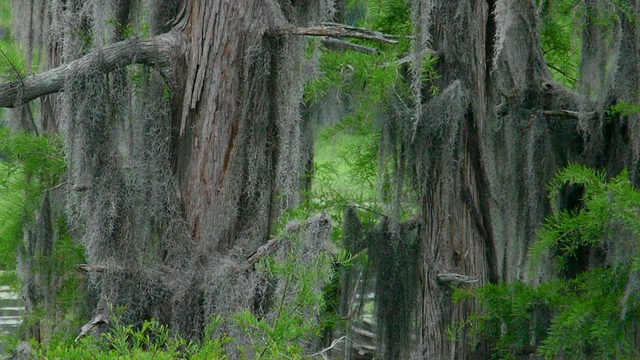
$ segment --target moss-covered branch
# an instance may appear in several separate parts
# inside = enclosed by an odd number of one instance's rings
[[[368,29],[349,26],[341,24],[329,23],[325,23],[321,25],[307,28],[285,27],[274,29],[271,33],[274,35],[294,35],[317,36],[323,36],[343,38],[354,38],[377,41],[383,43],[394,44],[398,42],[397,40],[393,39],[394,36],[375,31]]]
[[[146,39],[130,39],[109,45],[99,50],[90,53],[81,58],[53,69],[40,73],[32,75],[13,81],[6,82],[0,85],[0,107],[11,108],[28,102],[44,95],[63,91],[65,80],[68,76],[86,74],[98,70],[102,72],[109,72],[119,67],[135,63],[150,65],[159,68],[166,80],[171,81],[173,63],[176,56],[184,52],[186,42],[178,32],[171,32]]]

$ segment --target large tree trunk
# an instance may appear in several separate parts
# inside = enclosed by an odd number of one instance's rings
[[[423,282],[420,350],[424,359],[488,358],[487,347],[470,348],[463,333],[456,339],[447,338],[447,328],[477,309],[476,305],[465,301],[455,304],[451,303],[449,283],[438,281],[437,274],[445,272],[479,276],[481,283],[522,280],[536,283],[554,276],[553,267],[541,267],[537,274],[527,274],[527,252],[537,228],[553,206],[546,197],[546,186],[558,170],[570,162],[580,162],[616,172],[625,167],[638,174],[638,122],[632,118],[607,120],[604,109],[617,100],[636,93],[638,72],[637,62],[627,60],[638,57],[637,27],[628,25],[627,16],[620,16],[621,36],[599,44],[585,43],[597,49],[582,55],[588,57],[620,51],[628,54],[604,63],[594,75],[600,77],[600,83],[589,73],[580,74],[580,83],[601,89],[599,97],[590,97],[570,92],[552,80],[541,51],[536,10],[531,0],[497,1],[421,1],[420,6],[429,10],[418,11],[418,42],[422,33],[431,35],[429,44],[440,56],[437,85],[443,90],[434,97],[425,97],[419,121],[407,144],[410,173],[414,174],[421,203],[423,228]],[[612,62],[621,81],[612,82],[608,67]],[[593,33],[597,26],[592,24],[584,29]],[[588,254],[577,261],[588,263]],[[590,141],[600,142],[594,148]],[[627,101],[638,103],[636,98]]]
[[[28,37],[29,49],[48,47],[50,70],[0,87],[1,106],[12,107],[47,94],[64,90],[59,106],[51,106],[54,95],[43,101],[42,129],[65,131],[68,172],[68,218],[85,245],[90,282],[99,295],[95,312],[105,314],[111,305],[125,305],[125,321],[136,323],[152,316],[171,323],[175,332],[197,337],[210,315],[251,308],[254,288],[229,275],[223,263],[242,263],[248,255],[269,239],[271,228],[281,211],[299,203],[304,170],[312,149],[302,142],[310,136],[300,114],[305,66],[302,60],[305,37],[287,35],[285,30],[315,23],[331,17],[330,1],[305,2],[273,1],[258,2],[193,0],[152,5],[151,10],[127,1],[77,1],[63,5],[53,1],[48,8],[39,2],[16,7],[16,17],[33,16],[34,8],[47,10],[41,14],[53,28],[43,45]],[[136,16],[150,16],[151,38],[125,40],[125,28],[136,28]],[[134,63],[151,65],[154,69],[126,66]],[[226,294],[219,293],[222,288],[232,290]]]
[[[303,147],[302,140],[305,130],[300,115],[303,79],[301,57],[304,46],[304,39],[268,35],[271,28],[289,24],[302,25],[319,18],[320,4],[315,2],[300,6],[284,6],[285,14],[269,2],[221,2],[217,4],[194,2],[190,18],[185,25],[190,37],[191,47],[185,70],[187,77],[181,112],[172,118],[172,128],[177,130],[172,137],[171,161],[180,200],[180,207],[188,233],[181,246],[189,249],[188,259],[169,253],[168,262],[183,263],[187,270],[180,281],[195,289],[205,289],[203,293],[187,291],[184,299],[176,299],[180,305],[174,317],[178,322],[240,309],[249,305],[246,292],[242,298],[217,298],[212,289],[224,285],[214,283],[218,278],[220,256],[229,254],[240,259],[268,240],[273,222],[281,211],[298,203],[303,172],[309,155]],[[221,279],[228,283],[235,279]]]

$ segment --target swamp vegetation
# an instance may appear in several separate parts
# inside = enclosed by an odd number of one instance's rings
[[[640,347],[640,70],[640,1],[636,0],[276,0],[254,1],[204,0],[0,0],[0,126],[0,267],[18,274],[5,279],[24,295],[25,314],[20,331],[9,340],[9,356],[20,358],[99,359],[300,359],[304,358],[361,359],[586,359],[637,358]]]

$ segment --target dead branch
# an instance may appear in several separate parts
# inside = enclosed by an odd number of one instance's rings
[[[328,359],[326,353],[331,350],[335,348],[340,351],[340,349],[335,347],[339,344],[339,343],[346,339],[346,335],[332,341],[331,345],[318,352],[309,355],[309,357],[322,356],[324,360],[325,359]]]
[[[345,51],[349,50],[363,53],[375,55],[380,54],[380,50],[373,48],[361,45],[351,43],[347,41],[337,39],[329,37],[323,37],[321,41],[324,46],[330,50],[337,51]]]
[[[67,182],[65,181],[52,187],[44,190],[46,191],[44,192],[51,192],[56,190],[62,187],[67,185]]]
[[[595,113],[594,111],[588,112],[580,112],[568,110],[547,110],[542,112],[544,115],[553,116],[563,117],[580,118],[586,119],[586,120],[594,118],[596,114]]]
[[[183,52],[183,39],[179,32],[171,32],[146,39],[132,39],[123,41],[106,46],[99,50],[90,53],[79,59],[47,71],[22,78],[18,81],[11,81],[0,84],[0,107],[11,108],[24,104],[41,96],[62,91],[67,76],[87,74],[98,69],[104,73],[112,71],[117,68],[131,64],[147,64],[158,68],[168,82],[171,82],[173,59]]]
[[[279,242],[282,240],[282,237],[277,237],[270,240],[265,244],[260,247],[250,255],[248,256],[241,269],[241,270],[245,271],[250,269],[262,258],[274,252],[278,247]]]
[[[271,35],[294,35],[315,36],[319,36],[354,38],[369,40],[390,44],[397,44],[397,40],[392,39],[393,36],[376,31],[339,24],[331,23],[324,23],[321,25],[307,28],[285,27],[276,28],[271,31]]]
[[[357,334],[362,336],[366,338],[372,339],[376,339],[376,334],[370,331],[356,327],[352,327],[352,331]]]
[[[80,338],[86,335],[93,329],[96,327],[103,325],[109,324],[107,316],[101,314],[97,314],[91,321],[86,324],[82,326],[80,334],[76,337],[75,342],[77,343]]]
[[[79,264],[75,266],[80,270],[87,272],[102,272],[106,270],[106,267],[101,265],[80,264]]]

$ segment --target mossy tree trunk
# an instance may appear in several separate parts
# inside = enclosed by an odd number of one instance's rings
[[[471,349],[463,332],[454,340],[447,336],[448,327],[465,318],[477,305],[470,302],[451,303],[451,283],[438,278],[438,274],[454,273],[479,277],[481,283],[522,280],[535,283],[557,276],[552,267],[543,267],[535,274],[527,273],[527,251],[541,222],[556,207],[566,207],[579,196],[568,189],[561,204],[550,204],[545,187],[558,170],[573,161],[617,173],[624,167],[638,175],[640,133],[636,114],[612,116],[605,110],[620,99],[637,104],[638,73],[637,25],[630,25],[638,15],[638,4],[609,12],[617,19],[610,24],[614,31],[607,33],[595,17],[594,9],[608,7],[604,2],[592,1],[584,19],[582,63],[575,92],[552,80],[541,49],[538,10],[531,0],[503,1],[423,1],[414,4],[417,50],[421,41],[441,57],[436,68],[440,77],[434,84],[442,91],[430,96],[429,84],[421,84],[422,107],[417,122],[406,124],[402,146],[396,151],[407,164],[405,169],[420,201],[422,227],[423,275],[419,350],[425,359],[489,358],[488,346],[481,344]],[[575,264],[585,270],[594,259],[587,248]],[[590,41],[596,35],[601,39]]]
[[[44,130],[64,130],[69,174],[66,183],[68,220],[86,248],[88,279],[99,296],[95,310],[99,315],[108,312],[108,304],[125,307],[125,321],[136,323],[152,316],[173,325],[174,332],[196,337],[213,313],[250,308],[252,289],[244,289],[243,297],[214,298],[217,287],[233,288],[234,278],[219,277],[220,262],[241,261],[270,238],[271,228],[281,211],[297,204],[310,149],[303,141],[309,132],[300,115],[304,74],[302,55],[306,43],[304,37],[284,35],[282,30],[311,25],[331,17],[330,2],[192,0],[168,2],[90,1],[50,2],[48,6],[35,0],[32,4],[16,4],[15,17],[31,17],[41,7],[42,26],[52,26],[42,40],[25,37],[29,49],[46,49],[49,56],[44,72],[1,86],[2,106],[11,107],[44,96],[40,126]],[[128,32],[147,28],[152,36],[140,40]],[[126,67],[132,64],[145,64],[149,67]],[[62,95],[48,95],[63,90]]]

